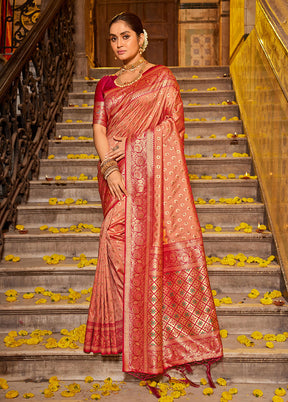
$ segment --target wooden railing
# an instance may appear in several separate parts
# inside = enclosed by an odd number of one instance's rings
[[[15,227],[17,206],[21,201],[27,199],[29,188],[29,180],[36,177],[39,170],[40,158],[47,155],[49,138],[54,138],[56,121],[61,118],[62,107],[67,100],[68,87],[71,83],[74,64],[73,19],[73,0],[51,0],[33,28],[28,34],[1,71],[0,86],[0,257],[3,250],[3,231]]]

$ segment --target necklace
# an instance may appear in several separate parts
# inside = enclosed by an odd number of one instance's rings
[[[147,61],[145,59],[141,57],[138,61],[133,64],[124,65],[121,67],[121,71],[133,71],[138,67],[145,62]]]
[[[122,82],[120,77],[122,73],[121,71],[120,73],[117,78],[116,78],[114,82],[116,86],[121,87],[125,87],[133,84],[139,80],[142,76],[145,66],[145,65],[139,70],[138,76],[133,80],[131,81]],[[147,64],[146,60],[144,60],[146,65]]]

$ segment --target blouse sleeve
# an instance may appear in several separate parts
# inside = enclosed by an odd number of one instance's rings
[[[99,124],[105,127],[107,127],[107,116],[105,108],[104,97],[104,89],[107,77],[103,77],[98,83],[95,92],[94,102],[93,119],[93,124]]]

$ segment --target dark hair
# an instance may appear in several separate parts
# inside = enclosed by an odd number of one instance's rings
[[[109,29],[110,29],[112,24],[118,21],[124,21],[139,37],[142,32],[143,34],[143,26],[141,21],[139,17],[136,15],[132,13],[128,12],[122,12],[113,17],[109,25]]]

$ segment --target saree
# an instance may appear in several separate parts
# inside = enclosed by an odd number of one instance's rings
[[[101,79],[95,92],[94,121],[105,126],[110,147],[115,145],[114,137],[126,137],[125,158],[119,162],[119,168],[124,177],[128,195],[119,201],[111,196],[106,182],[99,171],[98,180],[104,216],[100,237],[98,262],[88,315],[84,351],[105,354],[122,354],[123,372],[150,375],[161,374],[170,368],[191,364],[205,364],[210,370],[210,364],[222,358],[223,352],[216,312],[208,276],[201,229],[194,204],[184,153],[184,112],[178,84],[171,71],[163,66],[154,66],[146,71],[139,80],[132,85],[120,88],[115,85],[112,77]],[[98,97],[101,86],[106,88],[102,100]]]

